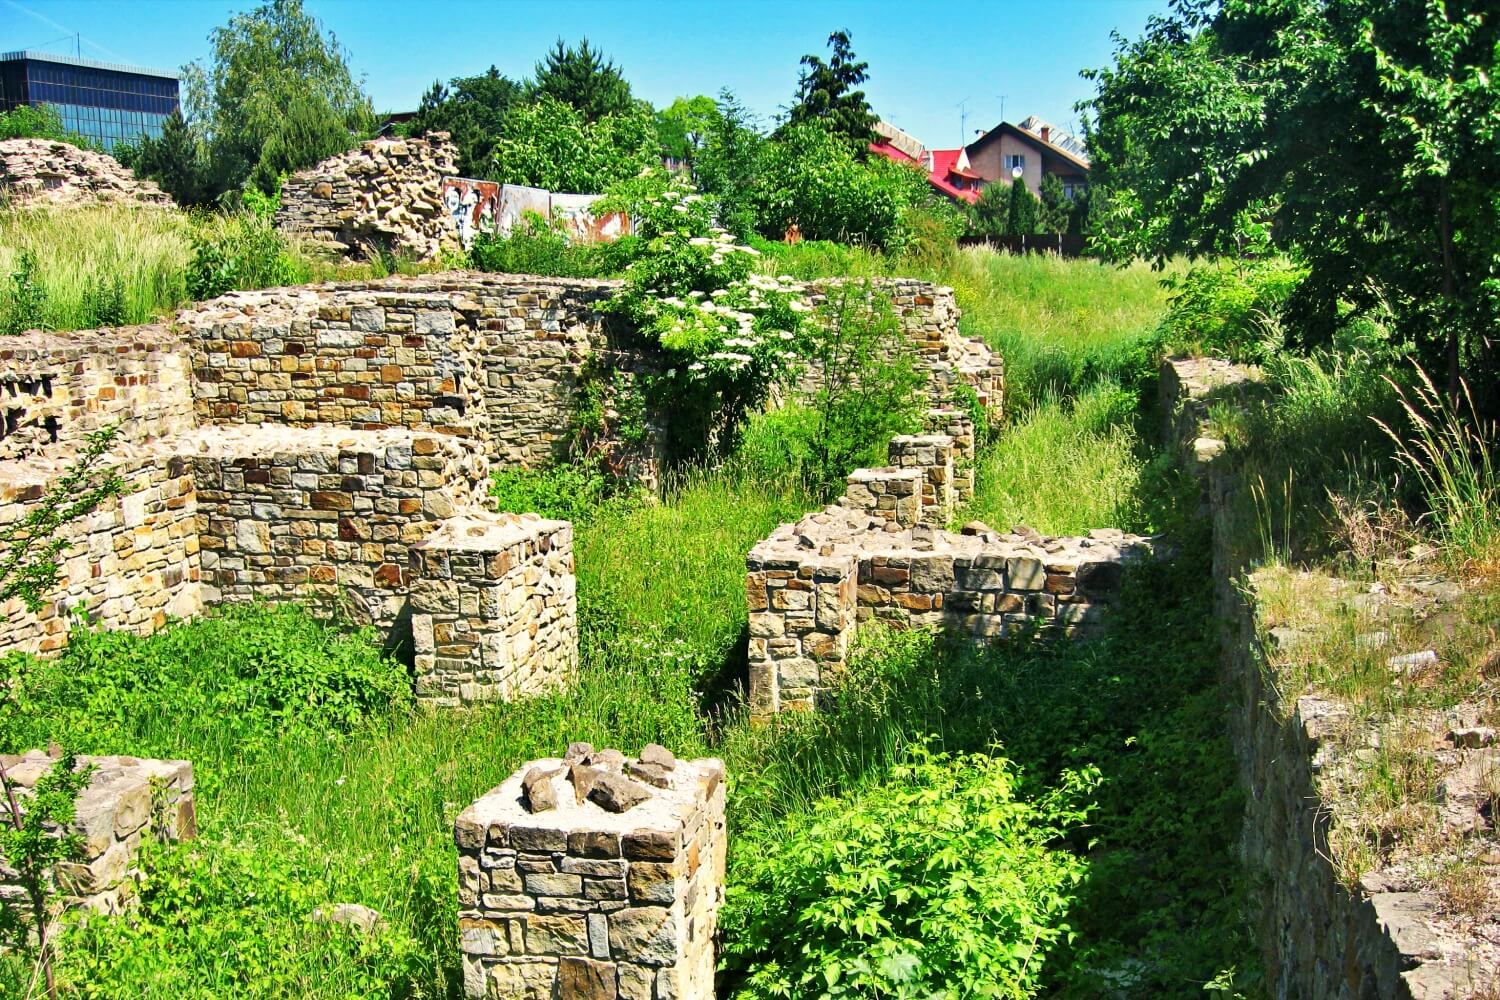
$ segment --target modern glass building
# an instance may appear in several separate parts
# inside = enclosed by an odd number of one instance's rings
[[[109,150],[119,141],[135,139],[143,135],[160,136],[163,121],[179,106],[178,77],[172,73],[42,52],[27,50],[0,54],[0,112],[25,104],[48,104],[58,110],[66,129],[98,141]]]

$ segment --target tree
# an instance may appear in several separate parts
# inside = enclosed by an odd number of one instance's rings
[[[708,119],[700,148],[696,152],[692,164],[694,178],[700,190],[718,200],[723,224],[741,238],[747,237],[755,227],[754,191],[766,140],[755,127],[751,113],[728,88],[722,90],[716,103],[716,114]]]
[[[192,206],[207,204],[214,196],[207,153],[204,145],[188,125],[179,110],[175,110],[163,123],[161,137],[144,136],[133,145],[117,148],[116,156],[139,176],[151,178],[181,205]]]
[[[1068,232],[1073,213],[1073,202],[1065,193],[1061,182],[1055,175],[1049,174],[1043,178],[1040,188],[1040,204],[1038,216],[1038,231],[1047,234],[1060,234]]]
[[[719,109],[712,98],[705,95],[689,98],[678,97],[669,107],[656,113],[657,128],[663,155],[691,167],[698,153],[703,147],[719,113]]]
[[[979,197],[970,210],[970,229],[975,235],[994,236],[1004,236],[1008,224],[1010,195],[1008,186],[999,182],[993,182],[986,185],[981,191]]]
[[[1446,369],[1449,393],[1456,395],[1465,372],[1487,383],[1493,400],[1498,369],[1490,331],[1500,320],[1494,277],[1500,268],[1500,76],[1500,14],[1489,0],[1251,0],[1222,5],[1211,0],[1179,0],[1170,16],[1152,18],[1140,40],[1118,43],[1113,65],[1090,73],[1099,90],[1086,107],[1095,118],[1090,141],[1095,179],[1108,189],[1098,244],[1110,257],[1200,255],[1235,251],[1246,239],[1264,242],[1305,262],[1309,272],[1287,306],[1288,327],[1304,347],[1328,342],[1349,313],[1387,304],[1428,363]]]
[[[535,67],[534,95],[549,97],[569,105],[582,114],[586,122],[594,123],[607,116],[624,114],[631,109],[633,102],[630,87],[614,63],[592,48],[585,37],[576,48],[566,45],[560,37],[555,46]]]
[[[1033,235],[1039,231],[1041,206],[1023,179],[1018,178],[1009,185],[1006,235]]]
[[[439,131],[447,131],[458,152],[458,169],[463,176],[488,177],[491,153],[509,112],[526,97],[526,86],[504,76],[492,65],[487,72],[476,76],[455,78],[446,85],[436,81],[422,99],[417,114],[401,131],[408,136],[422,136]]]
[[[535,101],[515,107],[508,118],[503,135],[496,142],[491,162],[491,176],[503,183],[531,185],[554,191],[590,194],[601,193],[612,184],[637,176],[644,169],[659,165],[659,149],[654,118],[636,106],[590,123],[572,106],[545,95]]]
[[[209,66],[191,63],[183,71],[185,117],[206,145],[214,195],[241,187],[258,166],[257,183],[264,186],[277,170],[302,169],[329,155],[327,139],[343,129],[341,148],[348,148],[374,124],[370,102],[349,69],[347,53],[303,7],[301,0],[273,0],[247,13],[237,15],[211,33],[213,52]],[[294,108],[299,121],[292,128],[286,120]],[[268,143],[272,146],[272,157],[264,157]]]
[[[868,63],[855,60],[848,30],[833,32],[827,41],[833,52],[827,64],[816,54],[803,55],[795,104],[790,108],[789,121],[793,125],[814,122],[820,123],[833,133],[843,137],[862,152],[874,137],[873,128],[877,120],[863,91],[856,88],[868,79]]]

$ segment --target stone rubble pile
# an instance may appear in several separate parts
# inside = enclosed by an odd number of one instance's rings
[[[377,138],[296,174],[284,181],[275,224],[285,232],[300,234],[331,251],[345,255],[385,249],[421,260],[436,258],[445,246],[458,247],[458,238],[443,207],[442,178],[456,176],[456,152],[446,132],[433,132],[426,138]]]
[[[153,181],[139,178],[111,156],[55,140],[22,138],[0,140],[0,197],[7,198],[14,204],[79,205],[95,203],[130,203],[170,207],[174,202]]]

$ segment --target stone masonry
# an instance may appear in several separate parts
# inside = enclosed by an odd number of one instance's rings
[[[959,410],[930,410],[926,425],[953,432],[895,437],[889,444],[890,467],[857,470],[849,476],[845,495],[824,510],[778,528],[747,555],[748,650],[751,715],[763,719],[785,709],[813,709],[844,667],[858,627],[873,620],[898,628],[939,627],[980,640],[1035,629],[1047,634],[1088,636],[1098,631],[1120,587],[1124,566],[1153,552],[1150,540],[1111,529],[1099,529],[1082,538],[1046,538],[1024,527],[1004,534],[974,522],[958,535],[943,529],[972,494],[973,421]]]
[[[173,202],[153,181],[138,178],[111,156],[59,141],[33,138],[0,139],[0,196],[18,205],[73,205],[116,202],[169,207]]]
[[[410,551],[410,593],[418,696],[441,707],[496,699],[509,700],[558,688],[573,676],[577,661],[576,585],[571,522],[545,520],[529,514],[449,518]]]
[[[79,756],[78,766],[94,768],[88,785],[79,796],[71,832],[79,836],[83,852],[77,859],[59,864],[55,875],[63,906],[82,906],[104,914],[119,913],[129,906],[135,895],[136,862],[143,839],[149,836],[172,841],[196,836],[196,824],[192,766],[188,761],[142,759],[124,756]],[[20,755],[3,755],[0,759],[23,811],[37,781],[55,765],[55,760],[42,750]],[[0,856],[0,899],[25,911],[25,894],[15,871]]]
[[[460,814],[455,825],[459,871],[459,928],[467,997],[550,1000],[710,1000],[714,995],[714,933],[722,900],[727,850],[723,762],[715,759],[677,761],[669,751],[651,744],[636,758],[575,743],[565,757],[531,761]]]
[[[422,260],[435,258],[446,246],[458,249],[458,238],[443,207],[442,178],[456,175],[456,152],[446,133],[437,132],[426,138],[377,138],[289,177],[283,185],[275,224],[284,231],[301,235],[341,254],[355,254],[375,249],[387,249]]]

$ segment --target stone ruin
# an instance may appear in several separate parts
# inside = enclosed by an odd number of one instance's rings
[[[566,1000],[709,1000],[714,996],[714,934],[723,897],[727,849],[724,767],[720,759],[678,760],[666,748],[649,744],[635,758],[580,742],[569,747],[566,756],[529,762],[458,815],[455,825],[459,872],[460,934],[466,996],[473,998],[558,998]]]
[[[142,204],[163,207],[173,206],[172,200],[153,181],[138,178],[111,156],[55,140],[20,138],[0,140],[0,196],[17,205],[78,205],[96,203]]]
[[[1025,527],[1002,533],[974,521],[957,534],[944,529],[972,496],[976,434],[971,415],[954,409],[933,409],[927,414],[927,434],[899,436],[890,441],[888,467],[855,470],[848,478],[846,493],[828,508],[779,527],[747,555],[748,654],[751,716],[762,720],[787,709],[813,710],[844,668],[858,627],[873,620],[897,628],[938,627],[980,640],[1034,630],[1047,634],[1087,637],[1099,631],[1110,603],[1117,597],[1126,564],[1152,554],[1151,540],[1112,529],[1100,529],[1078,538],[1047,538]]]
[[[464,272],[236,293],[188,307],[169,322],[124,329],[13,336],[0,343],[0,530],[19,522],[71,466],[90,432],[114,425],[118,436],[107,459],[126,483],[126,492],[71,526],[57,594],[35,615],[15,600],[0,607],[0,651],[52,652],[64,646],[73,615],[81,613],[100,626],[146,633],[225,601],[300,599],[336,603],[356,621],[372,624],[416,659],[419,697],[442,706],[537,693],[563,682],[576,664],[577,626],[571,527],[563,523],[492,511],[485,492],[493,467],[539,467],[554,461],[567,432],[580,373],[591,358],[618,369],[643,362],[612,349],[598,310],[614,283]],[[960,336],[951,291],[904,279],[886,283],[938,400],[963,381],[992,403],[1003,393],[1003,369],[987,351]],[[649,446],[633,463],[648,479],[653,465]],[[955,431],[973,449],[972,428]]]
[[[136,862],[143,840],[149,837],[173,841],[196,836],[196,820],[192,765],[188,761],[142,759],[125,756],[79,756],[77,766],[93,768],[88,786],[78,796],[71,832],[80,838],[81,857],[56,865],[55,877],[62,906],[84,907],[103,914],[121,913],[135,899]],[[47,752],[34,751],[21,755],[0,755],[0,762],[23,812],[37,782],[57,763]],[[30,909],[18,874],[0,855],[0,905],[29,915]]]
[[[442,178],[456,176],[456,150],[445,132],[435,132],[427,138],[377,138],[295,174],[284,182],[275,222],[284,231],[303,235],[314,243],[343,256],[382,248],[420,260],[436,258],[444,248],[461,249],[443,204]]]

